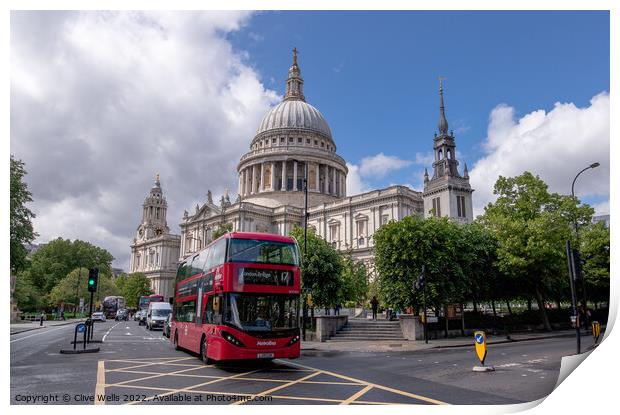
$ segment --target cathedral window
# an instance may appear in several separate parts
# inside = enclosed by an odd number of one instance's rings
[[[321,142],[320,145],[320,147],[324,147],[324,142]]]
[[[446,153],[447,154],[447,158],[450,159],[452,158],[450,149],[448,149]]]
[[[389,215],[385,214],[383,215],[381,215],[381,225],[384,225],[388,223],[389,219]]]
[[[441,217],[441,211],[440,198],[438,197],[432,199],[433,209],[432,207],[433,212],[433,216],[437,217]]]
[[[280,139],[280,143],[283,144],[284,142],[284,137],[281,137]]]
[[[365,242],[365,239],[362,237],[361,236],[358,240],[358,245],[360,246],[364,246]]]
[[[339,239],[339,226],[338,224],[334,224],[329,226],[330,232],[330,239],[333,241],[335,241]]]
[[[289,143],[293,143],[294,139],[293,137],[289,137]]]
[[[457,216],[460,218],[464,218],[466,217],[465,210],[465,197],[463,196],[457,196]]]
[[[311,142],[310,138],[307,138],[306,140],[306,144],[310,144]]]
[[[300,136],[298,139],[298,144],[302,144],[302,139]]]
[[[276,144],[276,140],[277,142],[276,138],[273,138],[272,140],[272,144]]]
[[[318,140],[314,140],[314,145],[317,146],[318,146]]]
[[[441,160],[443,156],[443,153],[441,149],[438,151],[438,159]]]

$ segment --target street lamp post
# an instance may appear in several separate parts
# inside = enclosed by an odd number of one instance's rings
[[[584,319],[585,325],[584,327],[586,330],[589,325],[589,321],[587,313],[587,303],[586,292],[585,277],[575,275],[576,278],[581,278],[582,293],[582,297],[584,308]],[[601,163],[595,162],[590,165],[579,172],[575,177],[572,183],[571,190],[571,194],[574,199],[575,197],[574,188],[577,178],[584,172],[589,169],[593,169],[599,167]],[[574,221],[574,225],[576,236],[576,242],[577,244],[576,249],[578,252],[580,248],[579,244],[579,240],[578,225],[576,215]],[[582,268],[575,266],[575,267],[575,272]],[[572,258],[575,260],[575,257]]]
[[[587,308],[587,303],[585,287],[585,279],[578,275],[577,276],[579,268],[575,262],[578,255],[579,239],[577,217],[573,217],[577,246],[571,250],[570,240],[566,242],[566,248],[571,294],[571,304],[576,328],[577,354],[580,354],[580,326],[578,317],[577,300],[577,294],[575,282],[578,278],[581,278],[582,288],[582,294],[584,309],[584,319],[586,330],[588,325]],[[573,198],[575,198],[574,187],[577,178],[584,172],[589,169],[593,169],[601,165],[597,162],[596,162],[581,170],[575,177],[571,186],[571,194]]]

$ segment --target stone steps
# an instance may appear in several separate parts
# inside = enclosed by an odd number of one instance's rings
[[[388,340],[404,340],[399,321],[389,321],[358,319],[350,319],[347,324],[330,339],[330,341],[365,341]]]

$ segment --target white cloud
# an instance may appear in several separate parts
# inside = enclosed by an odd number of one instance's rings
[[[350,196],[366,192],[366,191],[370,190],[369,184],[365,182],[360,173],[359,166],[347,162],[348,172],[346,180],[346,184],[347,196]]]
[[[115,265],[127,267],[131,241],[141,218],[141,205],[152,184],[155,173],[160,172],[163,188],[169,204],[168,223],[175,234],[183,211],[206,199],[206,190],[211,189],[216,197],[229,187],[234,194],[237,188],[236,165],[240,156],[246,151],[263,114],[279,100],[276,92],[265,89],[254,70],[246,63],[247,53],[234,50],[225,36],[243,26],[250,14],[242,12],[12,12],[11,20],[11,153],[26,163],[27,181],[34,198],[33,209],[37,215],[34,224],[42,242],[58,237],[88,240],[109,250],[116,257]]]
[[[474,206],[475,214],[481,214],[486,204],[494,200],[493,187],[498,176],[515,176],[527,171],[540,176],[549,186],[550,191],[570,195],[572,180],[581,169],[594,162],[601,163],[599,168],[587,172],[580,176],[575,187],[575,193],[581,198],[589,196],[609,196],[610,186],[610,166],[609,161],[610,139],[609,93],[601,93],[592,98],[588,107],[579,108],[572,103],[556,103],[552,111],[536,110],[515,121],[515,109],[506,105],[500,105],[491,111],[486,141],[484,145],[486,155],[475,163],[470,172],[471,183],[474,190]]]
[[[610,204],[609,200],[603,202],[592,205],[595,211],[595,215],[609,215],[610,213]]]
[[[381,178],[393,171],[401,169],[412,164],[412,162],[407,160],[403,160],[395,156],[387,156],[382,153],[369,157],[362,158],[359,168],[359,172],[361,176],[371,178],[371,177],[376,179]]]
[[[373,189],[371,181],[383,178],[388,174],[394,171],[399,170],[414,163],[414,162],[401,159],[395,156],[389,156],[382,153],[372,156],[366,157],[361,160],[359,164],[355,164],[347,163],[349,171],[347,175],[347,195],[353,195],[366,192]],[[418,157],[423,157],[417,154],[415,163],[418,163]]]

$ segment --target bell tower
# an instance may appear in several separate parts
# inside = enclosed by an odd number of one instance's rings
[[[429,179],[428,173],[425,169],[423,197],[424,201],[424,217],[434,216],[438,217],[447,216],[463,223],[473,222],[472,190],[469,181],[467,165],[464,166],[463,175],[458,172],[459,163],[456,156],[456,147],[454,133],[448,130],[448,123],[445,113],[443,90],[443,82],[444,78],[440,77],[440,85],[439,89],[440,101],[438,128],[438,134],[435,133],[433,141],[434,158],[432,178]]]
[[[163,194],[160,182],[159,174],[157,173],[154,184],[144,201],[143,206],[143,212],[142,221],[137,230],[137,240],[146,240],[159,237],[170,232],[166,222],[167,208],[167,202]]]
[[[135,236],[130,246],[131,250],[130,273],[137,272],[143,272],[150,281],[152,292],[163,295],[167,300],[174,295],[174,281],[180,250],[180,236],[171,234],[166,219],[168,206],[162,190],[159,175],[157,173],[154,184],[142,204],[143,210],[141,223],[137,228]]]

